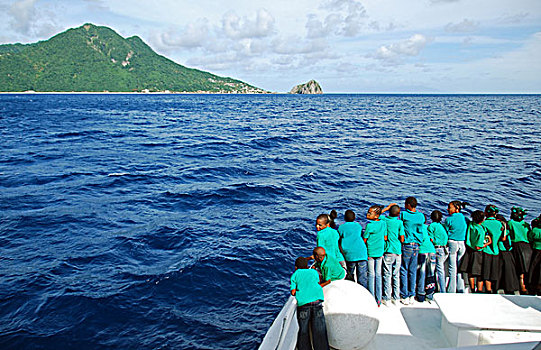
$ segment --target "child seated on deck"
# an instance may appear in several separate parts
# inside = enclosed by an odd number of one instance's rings
[[[297,349],[302,350],[311,350],[313,345],[314,350],[329,350],[325,319],[322,304],[324,300],[324,296],[322,288],[319,282],[320,279],[317,271],[313,269],[308,269],[307,258],[298,257],[295,262],[295,271],[291,277],[291,295],[295,296],[297,303],[297,317],[299,328],[297,343]],[[310,340],[310,329],[312,336],[312,343]]]

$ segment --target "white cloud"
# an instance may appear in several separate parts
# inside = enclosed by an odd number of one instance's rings
[[[157,33],[153,36],[152,42],[162,48],[168,50],[175,48],[195,48],[203,46],[209,39],[210,31],[208,21],[204,18],[192,23],[179,30],[177,30],[171,27],[165,32]]]
[[[222,19],[222,29],[226,36],[232,39],[253,38],[261,38],[273,34],[274,30],[275,20],[271,13],[264,9],[259,9],[254,19],[246,18],[248,17],[239,17],[235,12],[231,11],[225,14]]]
[[[312,38],[320,38],[333,35],[349,37],[353,37],[359,34],[364,26],[367,15],[365,8],[361,3],[355,0],[329,0],[324,2],[321,7],[323,14],[317,15],[313,13],[307,15],[307,20],[305,27],[307,33],[307,37]]]
[[[11,28],[18,33],[28,37],[46,37],[51,35],[58,31],[59,27],[53,17],[53,12],[45,8],[37,9],[37,0],[20,0],[12,3],[8,11],[10,16]]]
[[[448,32],[453,33],[469,33],[477,31],[479,27],[479,22],[467,19],[462,20],[464,21],[454,24],[456,23],[449,23],[445,26],[445,30]]]
[[[375,58],[382,61],[387,64],[394,65],[401,63],[402,59],[407,56],[418,56],[421,50],[432,40],[421,34],[415,34],[406,40],[388,45],[381,46],[371,57]]]

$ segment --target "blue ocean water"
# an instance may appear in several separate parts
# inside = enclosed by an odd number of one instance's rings
[[[468,200],[474,210],[495,203],[507,217],[513,204],[529,209],[528,221],[541,212],[541,96],[369,95],[0,95],[0,348],[5,349],[251,349],[256,348],[288,296],[289,279],[296,256],[308,256],[315,243],[314,217],[335,208],[341,222],[343,210],[354,209],[363,223],[367,208],[373,204],[402,203],[409,194],[417,197],[422,211],[444,210],[450,200]]]

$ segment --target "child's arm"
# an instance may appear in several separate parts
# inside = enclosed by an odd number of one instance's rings
[[[492,244],[492,238],[490,234],[487,234],[489,235],[484,236],[488,238],[487,242],[484,244],[482,248],[479,249],[482,249]]]
[[[331,281],[330,279],[321,283],[320,284],[321,287],[324,287],[332,282]]]
[[[388,207],[383,208],[381,213],[383,213],[389,210],[392,206],[397,205],[396,203],[392,203],[387,206]]]
[[[297,295],[296,294],[297,289],[293,289],[292,291],[291,289],[291,295],[293,296]]]

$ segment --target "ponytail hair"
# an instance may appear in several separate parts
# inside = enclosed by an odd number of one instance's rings
[[[540,216],[536,218],[533,220],[532,220],[531,224],[532,228],[541,228],[541,214]]]
[[[381,205],[373,205],[369,208],[369,211],[375,212],[374,213],[379,216],[380,214],[381,216],[382,211],[384,207]]]
[[[465,207],[470,205],[470,203],[461,201],[451,201],[450,204],[451,204],[456,208],[458,212],[462,212],[460,211],[465,208]]]
[[[515,221],[522,221],[524,217],[527,213],[527,210],[520,207],[512,207],[511,212],[511,219]]]

